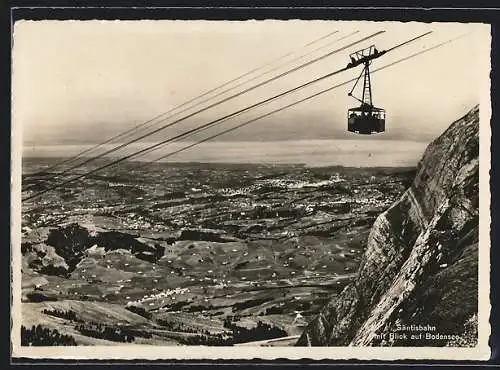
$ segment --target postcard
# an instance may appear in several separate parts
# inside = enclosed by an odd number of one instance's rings
[[[42,359],[382,359],[489,359],[490,141],[490,28],[488,24],[304,20],[230,21],[187,20],[87,21],[18,21],[13,25],[12,50],[12,323],[12,356]]]

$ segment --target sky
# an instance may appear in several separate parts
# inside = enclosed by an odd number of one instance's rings
[[[217,141],[234,142],[240,148],[243,143],[269,142],[273,146],[287,142],[356,140],[363,148],[363,140],[376,141],[387,147],[387,141],[427,144],[480,101],[489,72],[489,27],[482,24],[319,21],[169,21],[22,21],[15,24],[13,42],[13,118],[15,127],[21,127],[25,153],[32,155],[51,152],[46,148],[79,148],[101,142],[173,108],[223,83],[286,54],[291,54],[261,71],[276,70],[200,106],[205,106],[321,55],[340,48],[381,30],[385,33],[340,51],[325,59],[199,114],[144,140],[155,142],[225,115],[343,67],[348,63],[350,53],[371,45],[383,50],[430,30],[430,35],[385,55],[372,63],[372,70],[457,36],[467,36],[427,53],[372,74],[374,104],[387,110],[386,133],[365,138],[346,131],[346,109],[359,104],[347,95],[352,83],[220,137]],[[359,67],[325,80],[264,106],[227,121],[223,125],[188,139],[197,140],[322,90],[357,77],[361,71]],[[310,46],[303,45],[334,31],[338,32]],[[171,122],[197,110],[192,108],[163,123]],[[289,64],[285,62],[310,52],[306,57]]]

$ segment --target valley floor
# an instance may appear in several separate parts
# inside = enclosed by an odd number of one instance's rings
[[[70,335],[78,345],[120,344],[129,343],[163,345],[203,344],[208,345],[292,345],[305,326],[331,297],[340,292],[357,270],[371,226],[378,215],[400,196],[413,177],[413,170],[383,168],[365,169],[336,167],[308,168],[299,165],[279,166],[255,165],[157,164],[153,169],[134,170],[134,163],[126,163],[115,170],[67,185],[39,199],[23,204],[22,324],[26,329],[26,345],[36,345],[35,336]],[[23,184],[32,192],[44,189],[55,180],[24,175]],[[48,166],[47,160],[26,161],[25,173],[34,172]]]

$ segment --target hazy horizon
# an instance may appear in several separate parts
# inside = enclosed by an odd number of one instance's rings
[[[310,166],[320,166],[335,165],[369,167],[403,167],[416,165],[428,144],[424,143],[408,141],[392,141],[390,149],[379,140],[301,140],[274,142],[208,142],[201,144],[194,150],[187,150],[163,160],[169,162],[228,163],[297,164],[301,163]],[[23,158],[62,158],[77,154],[92,146],[67,146],[38,147],[34,148],[26,146],[23,151]],[[191,144],[188,142],[169,144],[167,147],[140,158],[141,161],[151,161],[163,155],[180,149]],[[145,148],[148,144],[135,144],[129,148],[112,154],[109,158],[117,158]],[[101,150],[109,149],[104,146]]]

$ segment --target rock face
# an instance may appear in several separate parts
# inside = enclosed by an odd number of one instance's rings
[[[442,135],[429,145],[418,165],[416,176],[411,186],[399,200],[377,218],[370,233],[365,253],[354,281],[326,305],[319,315],[308,325],[297,343],[303,346],[442,346],[449,345],[472,346],[477,340],[478,243],[479,139],[479,108],[477,106],[466,115],[452,124]],[[389,334],[396,332],[397,328],[412,325],[436,327],[432,334],[443,334],[442,339],[410,339],[411,332],[406,332],[406,337],[395,338]],[[455,339],[450,339],[449,335],[456,335]]]

